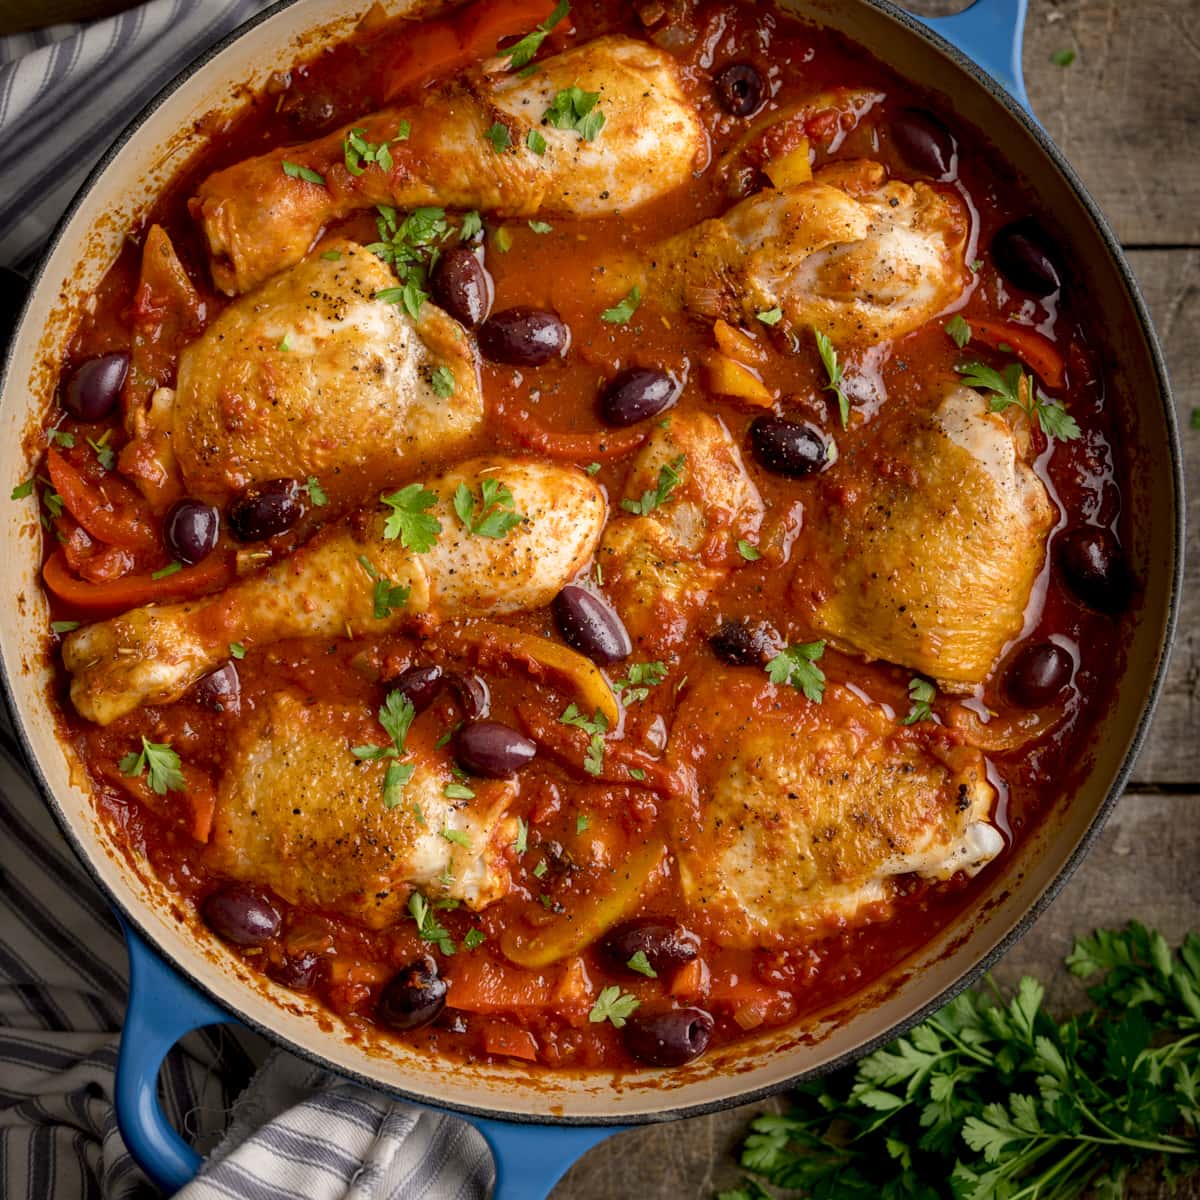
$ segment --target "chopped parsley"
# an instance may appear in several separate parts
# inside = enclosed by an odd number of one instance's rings
[[[320,255],[321,259],[328,261],[340,261],[341,255],[341,251],[336,249],[332,249],[324,252]]]
[[[116,457],[115,451],[108,443],[113,431],[110,429],[105,432],[100,439],[96,440],[89,437],[85,440],[95,453],[100,464],[105,470],[110,471],[114,469]]]
[[[475,792],[468,786],[459,782],[453,782],[446,784],[443,790],[444,796],[449,799],[463,799],[467,800],[475,798]]]
[[[474,950],[484,943],[486,936],[481,930],[470,928],[464,936],[463,941],[464,947],[468,950]]]
[[[395,208],[380,204],[377,208],[376,225],[380,240],[367,245],[366,249],[394,267],[401,286],[383,289],[375,294],[375,298],[391,304],[401,304],[414,320],[418,319],[423,303],[428,298],[427,285],[428,275],[442,244],[454,233],[443,208],[430,206],[413,209],[401,222]]]
[[[600,1023],[608,1019],[615,1028],[620,1029],[625,1025],[626,1021],[639,1006],[641,1002],[634,996],[624,992],[616,985],[610,985],[602,990],[589,1012],[589,1022]]]
[[[428,901],[420,892],[414,891],[409,899],[408,910],[417,925],[418,936],[423,940],[435,944],[443,955],[449,956],[454,954],[456,947],[448,932],[438,921]]]
[[[394,585],[390,579],[381,575],[375,566],[366,555],[360,555],[358,561],[374,583],[373,600],[373,615],[376,620],[384,620],[395,610],[406,607],[411,589],[401,585]]]
[[[819,354],[826,371],[828,382],[822,389],[833,392],[837,399],[842,427],[847,428],[849,419],[850,403],[842,387],[843,377],[843,367],[839,360],[837,352],[828,336],[819,330],[813,329]]]
[[[470,835],[463,831],[449,828],[443,828],[440,832],[440,836],[448,842],[465,847],[470,848],[471,844]]]
[[[645,700],[651,687],[659,685],[666,678],[667,668],[662,661],[642,663],[633,663],[629,665],[625,678],[612,685],[625,706]]]
[[[541,859],[534,867],[532,873],[536,879],[542,879],[547,873],[549,868],[545,859]]]
[[[825,648],[824,640],[810,643],[791,645],[767,662],[766,670],[771,682],[778,685],[789,684],[814,703],[822,703],[826,682],[825,673],[815,664],[823,655]]]
[[[404,547],[418,553],[428,552],[434,545],[443,528],[441,522],[427,511],[437,503],[437,495],[415,482],[392,494],[381,496],[381,503],[393,509],[385,521],[383,537],[388,540],[399,538]]]
[[[922,678],[915,677],[908,683],[908,692],[911,703],[910,709],[901,723],[906,726],[930,719],[931,713],[930,705],[936,696],[936,687],[930,682]]]
[[[543,135],[536,129],[531,128],[528,132],[526,138],[526,145],[532,152],[539,156],[543,156],[547,148],[547,144]]]
[[[1071,49],[1063,49],[1052,54],[1051,58],[1051,62],[1058,67],[1068,67],[1075,61],[1076,57],[1075,51]]]
[[[456,489],[453,501],[454,510],[465,528],[474,536],[501,539],[524,519],[523,514],[515,511],[513,494],[507,486],[494,479],[488,478],[482,481],[479,499],[475,496],[465,483],[460,483]]]
[[[741,557],[747,561],[756,561],[762,558],[761,553],[754,544],[740,538],[737,542],[737,548]]]
[[[774,326],[781,320],[783,315],[781,307],[777,305],[770,309],[756,313],[756,318],[762,323],[769,326]]]
[[[390,760],[384,779],[383,792],[384,806],[390,810],[402,802],[404,788],[415,773],[415,764],[397,761],[405,754],[405,740],[415,715],[415,709],[411,701],[398,690],[392,690],[387,696],[378,713],[378,720],[391,739],[392,746],[362,745],[351,748],[353,756],[362,761]]]
[[[472,210],[464,214],[460,221],[459,232],[460,241],[470,241],[483,231],[483,224],[481,216],[478,211]]]
[[[583,765],[586,772],[591,775],[597,776],[602,772],[605,747],[604,735],[608,728],[608,722],[603,712],[597,709],[590,720],[572,702],[559,718],[560,723],[579,728],[589,735],[589,742]]]
[[[577,835],[581,834],[589,828],[589,818],[583,814],[577,815],[575,829]]]
[[[456,382],[453,372],[447,366],[441,365],[434,368],[430,375],[430,383],[435,394],[440,398],[448,398],[453,395],[456,389]]]
[[[140,753],[131,752],[121,758],[118,765],[121,772],[128,777],[140,777],[148,771],[148,785],[154,793],[162,795],[169,791],[185,791],[187,786],[178,754],[167,744],[153,743],[142,735]]]
[[[290,351],[290,339],[291,335],[289,331],[283,337],[278,344],[277,349],[281,352],[286,352]]]
[[[241,642],[233,642],[229,644],[229,651],[232,658],[239,660],[244,659],[246,654],[246,648]]]
[[[646,776],[645,772],[642,768],[630,767],[629,772],[630,776],[636,781],[641,782],[645,780]]]
[[[585,473],[590,476],[595,476],[601,469],[601,464],[598,462],[592,462],[584,468]],[[1193,416],[1193,426],[1197,427],[1196,415],[1200,413],[1200,409],[1194,411]]]
[[[305,483],[301,486],[301,490],[305,490],[314,506],[323,507],[328,504],[328,497],[316,476],[309,475]]]
[[[564,19],[570,10],[569,0],[560,0],[548,18],[523,37],[508,50],[502,53],[507,54],[509,70],[519,70],[526,67],[538,52],[543,42],[554,26]]]
[[[343,137],[343,150],[345,167],[353,176],[361,176],[369,166],[376,165],[386,172],[391,172],[394,164],[390,148],[395,142],[406,140],[411,132],[410,122],[403,121],[398,125],[397,133],[393,139],[374,144],[366,139],[366,128],[354,127]]]
[[[507,253],[511,249],[512,243],[512,237],[511,233],[507,227],[501,226],[495,231],[495,244],[500,253]]]
[[[76,621],[67,620],[63,621],[55,621],[51,623],[51,629],[56,634],[62,634],[70,632],[80,627],[81,622]]]
[[[151,578],[154,580],[165,578],[182,570],[183,565],[180,561],[175,561],[152,573]]]
[[[623,299],[616,305],[605,310],[601,314],[601,320],[607,323],[623,325],[627,323],[636,311],[641,301],[641,294],[638,286],[634,285]]]
[[[1077,423],[1061,404],[1051,400],[1036,390],[1033,378],[1026,374],[1020,363],[1010,363],[1001,373],[977,360],[957,365],[955,369],[962,375],[965,385],[991,393],[988,403],[990,412],[1000,413],[1015,405],[1049,437],[1067,441],[1081,438],[1081,431]]]
[[[972,332],[970,325],[960,314],[956,314],[946,322],[944,328],[946,333],[958,348],[962,349],[971,340]]]
[[[50,444],[56,446],[60,446],[66,448],[73,448],[75,444],[75,435],[69,431],[63,431],[56,429],[52,429],[49,434]]]
[[[495,153],[502,153],[511,147],[511,136],[507,126],[500,122],[495,122],[485,133],[485,137],[492,146]]]
[[[651,965],[644,951],[638,949],[625,964],[629,969],[652,979],[658,978],[657,973]]]
[[[513,843],[514,850],[519,855],[523,854],[527,851],[528,837],[528,828],[527,824],[523,818],[516,818],[517,828],[517,835]]]
[[[530,220],[528,223],[530,230],[536,234],[542,235],[550,233],[553,229],[553,225],[547,222],[536,220]]]
[[[13,488],[10,494],[10,499],[15,500],[28,497],[33,493],[35,478],[31,477]]]
[[[1194,430],[1200,430],[1200,408],[1193,408],[1190,417],[1190,428]]]
[[[282,160],[282,167],[284,174],[289,177],[298,179],[324,187],[326,182],[323,176],[317,172],[305,166],[286,160]]]
[[[605,124],[605,116],[596,106],[600,96],[600,92],[586,92],[576,85],[557,93],[542,117],[542,122],[561,130],[575,130],[583,141],[594,141]]]
[[[644,492],[640,500],[622,499],[621,506],[624,510],[633,514],[645,516],[665,503],[682,481],[681,471],[686,458],[682,454],[660,468],[656,488]]]

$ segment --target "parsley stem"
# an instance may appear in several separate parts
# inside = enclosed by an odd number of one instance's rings
[[[1091,1151],[1085,1146],[1077,1146],[1067,1154],[1023,1188],[1010,1194],[1009,1200],[1020,1200],[1026,1196],[1040,1200],[1051,1200],[1055,1193],[1046,1193],[1044,1189],[1047,1183],[1066,1168],[1074,1168],[1090,1157]],[[1091,1179],[1102,1164],[1096,1163],[1082,1181],[1068,1178],[1069,1190],[1057,1193],[1059,1200],[1070,1200],[1084,1191]],[[1037,1153],[1026,1161],[1031,1162],[1058,1146],[1063,1139],[1055,1137],[1037,1149]]]

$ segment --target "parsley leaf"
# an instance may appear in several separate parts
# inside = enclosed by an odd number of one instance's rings
[[[391,304],[401,304],[413,320],[418,320],[423,302],[428,298],[427,284],[428,274],[442,246],[455,232],[446,218],[444,208],[429,206],[414,209],[401,221],[395,208],[381,204],[377,208],[376,225],[380,241],[369,244],[366,249],[394,267],[401,286],[383,289],[375,293],[375,298]]]
[[[622,500],[621,506],[625,511],[638,515],[647,515],[666,502],[682,481],[681,470],[685,461],[685,456],[681,454],[669,463],[665,464],[660,468],[655,489],[644,492],[640,500],[635,501],[627,498]]]
[[[526,138],[526,145],[532,152],[539,156],[543,156],[547,148],[547,144],[543,135],[536,129],[531,128],[528,132]]]
[[[75,444],[75,436],[72,432],[53,429],[49,432],[50,445],[61,446],[65,448],[73,448]]]
[[[467,848],[471,848],[471,839],[468,833],[464,831],[446,827],[440,831],[440,836],[447,841]]]
[[[573,702],[567,708],[559,718],[560,723],[576,727],[589,734],[589,742],[583,765],[586,772],[597,777],[602,772],[605,749],[604,733],[608,730],[608,722],[603,712],[597,709],[590,720],[584,715]]]
[[[448,398],[453,395],[456,389],[456,381],[453,373],[450,368],[440,364],[431,371],[430,380],[433,391],[440,398]]]
[[[517,835],[513,843],[516,854],[521,855],[525,853],[527,849],[528,839],[528,828],[527,824],[523,818],[516,818],[517,830]]]
[[[291,333],[287,332],[280,341],[277,346],[278,351],[282,352],[286,352],[290,351],[290,341]]]
[[[789,684],[802,693],[813,703],[822,703],[826,681],[825,673],[815,664],[823,655],[825,648],[824,640],[810,643],[791,645],[767,662],[766,670],[771,682],[778,685]]]
[[[819,330],[813,329],[819,354],[826,371],[828,382],[822,389],[833,392],[837,399],[842,427],[847,428],[850,412],[850,402],[842,387],[843,377],[843,367],[839,360],[837,352],[828,336]]]
[[[404,547],[418,553],[428,552],[434,546],[442,529],[442,523],[427,511],[437,503],[437,495],[415,482],[392,494],[381,496],[381,503],[391,508],[392,512],[385,520],[383,537],[388,540],[399,538]]]
[[[510,489],[495,479],[487,478],[481,482],[480,496],[478,500],[465,483],[459,483],[453,499],[454,510],[465,528],[473,535],[497,539],[503,538],[508,532],[520,524],[524,517],[514,509],[515,501]]]
[[[1036,390],[1032,377],[1026,374],[1019,363],[1009,363],[1001,373],[979,361],[972,361],[956,365],[956,369],[967,386],[991,393],[988,402],[989,411],[999,413],[1014,405],[1021,409],[1031,423],[1035,421],[1047,436],[1061,440],[1074,440],[1082,436],[1080,428],[1074,418],[1058,403],[1049,399]]]
[[[473,950],[477,948],[486,941],[486,935],[480,930],[471,927],[463,937],[463,945],[468,950]]]
[[[546,222],[535,220],[531,220],[527,223],[532,232],[541,235],[550,233],[553,229],[553,225]]]
[[[445,785],[443,792],[444,796],[449,799],[471,799],[475,797],[475,792],[467,785],[457,782],[452,782]]]
[[[657,973],[648,960],[646,953],[642,950],[637,950],[625,964],[628,968],[649,978],[654,979],[658,978]]]
[[[933,683],[921,678],[912,678],[908,685],[908,692],[911,703],[909,711],[901,723],[906,726],[931,719],[931,703],[936,697],[936,688]]]
[[[1200,430],[1200,408],[1193,408],[1190,417],[1190,428],[1193,430]]]
[[[298,179],[321,186],[325,186],[325,178],[317,172],[305,166],[286,160],[282,160],[282,170],[286,176]]]
[[[1076,54],[1074,50],[1070,49],[1065,49],[1054,52],[1051,57],[1051,62],[1055,65],[1061,67],[1066,67],[1071,65],[1076,59]]]
[[[404,608],[407,604],[411,590],[405,586],[393,584],[391,580],[381,576],[375,580],[373,599],[373,614],[376,620],[386,619],[392,611]]]
[[[667,668],[662,661],[644,663],[631,663],[627,669],[626,677],[612,685],[619,696],[622,704],[626,706],[646,699],[650,688],[659,685],[666,678]]]
[[[56,634],[62,634],[70,632],[80,627],[81,622],[68,620],[62,621],[53,621],[51,624],[52,631]]]
[[[415,709],[411,701],[400,690],[392,690],[387,696],[377,715],[380,723],[391,739],[392,746],[364,745],[353,747],[351,753],[360,761],[398,760],[405,752],[405,741],[415,715]],[[404,789],[415,772],[415,764],[391,761],[385,773],[383,788],[383,804],[388,809],[396,807],[402,802]],[[424,825],[424,819],[417,810],[418,820]]]
[[[612,324],[626,324],[637,310],[641,300],[641,294],[638,286],[634,285],[627,294],[618,304],[605,310],[601,314],[601,321]]]
[[[353,176],[361,176],[370,165],[378,165],[384,172],[391,172],[394,164],[390,148],[396,141],[406,140],[411,130],[410,122],[400,122],[395,138],[375,144],[366,139],[366,128],[354,127],[345,134],[343,140],[344,165]]]
[[[777,306],[770,309],[756,313],[756,318],[762,323],[769,326],[773,326],[779,323],[783,315],[781,307]]]
[[[616,985],[610,985],[602,990],[589,1012],[589,1021],[593,1023],[601,1023],[607,1019],[617,1029],[623,1028],[628,1018],[640,1005],[640,1001],[633,995],[624,992]]]
[[[113,431],[111,429],[106,431],[99,440],[95,440],[90,437],[86,439],[89,446],[93,449],[101,466],[107,471],[111,471],[115,468],[116,453],[108,443]]]
[[[440,925],[426,897],[415,890],[409,898],[408,910],[417,926],[418,936],[423,940],[435,944],[443,955],[449,956],[454,954],[456,947],[447,930]]]
[[[314,506],[323,507],[328,504],[328,497],[316,476],[309,475],[304,485],[302,485],[302,490],[306,491]]]
[[[511,146],[511,136],[507,126],[500,122],[495,122],[485,133],[485,137],[492,146],[495,153],[502,153]]]
[[[583,141],[592,141],[597,137],[605,122],[605,116],[596,106],[600,96],[599,92],[586,92],[577,86],[572,86],[557,93],[542,117],[542,121],[560,130],[575,130]]]
[[[246,654],[246,648],[241,642],[231,642],[229,645],[229,651],[232,658],[239,660],[244,659]]]
[[[944,328],[946,333],[958,348],[962,349],[971,340],[972,332],[970,325],[960,314],[956,314],[946,322]]]
[[[483,224],[481,216],[478,211],[471,210],[464,214],[460,222],[459,233],[460,240],[465,242],[473,239],[483,231]]]
[[[148,785],[155,794],[164,795],[168,791],[186,791],[187,784],[181,770],[181,763],[178,754],[167,744],[154,743],[141,736],[141,752],[131,752],[121,758],[118,765],[121,773],[129,777],[140,777],[148,770]]]
[[[740,538],[737,542],[737,546],[740,556],[747,561],[756,561],[762,558],[761,552],[752,543]]]
[[[153,580],[157,580],[168,577],[182,570],[183,564],[177,560],[150,574]]]
[[[507,51],[503,52],[508,58],[507,70],[517,70],[526,67],[537,53],[549,32],[570,12],[569,0],[560,0],[547,19],[536,26],[534,30],[522,38]]]
[[[576,823],[575,827],[577,835],[581,834],[589,828],[589,818],[583,814],[579,814],[576,819]]]
[[[31,477],[14,487],[10,494],[10,500],[16,500],[27,497],[32,494],[34,487],[34,479],[31,475]]]

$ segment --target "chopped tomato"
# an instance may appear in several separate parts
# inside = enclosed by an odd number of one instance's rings
[[[452,1007],[461,1011],[483,1013],[515,1013],[546,1008],[551,1003],[553,992],[552,977],[538,971],[524,970],[486,959],[482,955],[462,954],[457,956],[450,984],[448,1002]]]
[[[537,1041],[529,1031],[500,1020],[490,1020],[485,1023],[483,1034],[484,1047],[487,1053],[499,1056],[513,1057],[532,1062],[537,1060]]]
[[[47,561],[43,569],[44,579],[50,591],[76,609],[93,616],[105,616],[147,603],[191,598],[215,590],[231,581],[235,574],[233,561],[214,555],[194,567],[187,567],[157,579],[151,574],[128,575],[111,581],[95,583],[79,579],[70,573],[63,550],[57,550]]]
[[[110,474],[100,483],[91,482],[55,449],[47,450],[47,465],[51,481],[62,498],[65,507],[84,529],[96,539],[110,545],[136,549],[151,549],[157,547],[158,539],[140,496],[118,476]]]
[[[1054,343],[1029,327],[1005,322],[995,322],[972,318],[968,321],[973,338],[995,349],[1007,346],[1050,388],[1062,388],[1065,383],[1065,367],[1064,358]]]

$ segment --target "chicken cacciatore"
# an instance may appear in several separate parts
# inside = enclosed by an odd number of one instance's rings
[[[431,1052],[570,1068],[680,1067],[719,1045],[837,1009],[957,919],[1000,876],[1016,845],[1070,787],[1123,646],[1122,617],[1136,589],[1121,548],[1123,466],[1112,432],[1096,335],[1053,234],[977,132],[844,40],[762,3],[480,0],[421,22],[369,12],[351,39],[278,75],[218,130],[136,226],[79,323],[27,485],[42,522],[58,712],[112,837],[210,933],[277,985],[314,996],[363,1036],[398,1036]]]

